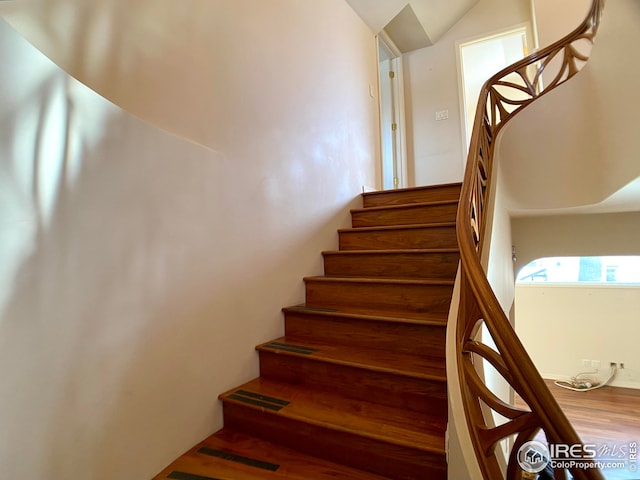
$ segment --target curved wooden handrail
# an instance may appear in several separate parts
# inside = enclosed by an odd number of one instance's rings
[[[570,78],[579,71],[579,63],[587,61],[589,55],[577,49],[578,43],[592,44],[600,23],[604,0],[594,0],[588,15],[581,25],[564,38],[497,73],[484,84],[479,97],[457,218],[457,233],[461,257],[460,280],[460,299],[455,337],[458,373],[468,428],[480,468],[486,480],[533,478],[524,474],[517,461],[518,449],[543,429],[549,443],[582,444],[579,437],[559,407],[517,336],[492,290],[481,262],[485,241],[484,233],[487,216],[488,195],[491,188],[494,150],[498,133],[517,112]],[[516,408],[497,398],[485,384],[476,362],[483,358],[501,374],[528,406],[529,410]],[[497,443],[509,436],[514,439],[505,473],[496,454]],[[569,469],[575,479],[603,480],[601,472],[596,468],[580,469]],[[497,351],[479,342],[478,332],[483,322],[493,338]],[[495,411],[508,420],[497,428],[484,416],[487,409]],[[555,480],[567,479],[567,470],[555,468]],[[548,84],[545,89],[541,83],[544,71]]]

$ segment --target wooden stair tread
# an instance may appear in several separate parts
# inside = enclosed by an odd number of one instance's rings
[[[426,185],[411,187],[400,188],[388,190],[376,190],[378,191],[365,192],[361,194],[364,197],[374,196],[387,194],[392,193],[406,193],[418,191],[426,191],[443,188],[444,187],[460,187],[461,189],[462,183],[460,182],[452,182],[448,183],[431,185]]]
[[[405,205],[418,202],[441,200],[459,200],[462,187],[462,183],[447,183],[447,184],[405,188],[390,190],[383,190],[375,192],[367,192],[362,195],[362,203],[364,207],[375,207],[385,205]]]
[[[383,350],[362,348],[356,348],[340,345],[326,345],[314,344],[307,341],[301,342],[297,340],[283,337],[276,340],[257,346],[258,351],[265,350],[277,354],[295,356],[314,361],[330,363],[418,379],[446,382],[445,364],[443,359],[399,352],[388,352]]]
[[[375,226],[369,227],[359,227],[343,228],[338,230],[338,233],[347,233],[355,231],[361,232],[372,231],[370,232],[381,231],[412,229],[432,228],[445,227],[456,227],[456,222],[440,222],[438,223],[419,223],[400,225]]]
[[[454,280],[428,279],[393,278],[380,278],[358,277],[330,276],[312,276],[310,277],[304,277],[304,281],[324,282],[333,283],[339,282],[347,284],[351,283],[366,284],[382,284],[405,285],[428,286],[454,286]]]
[[[400,446],[431,453],[444,454],[444,432],[446,428],[446,420],[440,417],[363,401],[350,399],[324,391],[317,391],[291,384],[279,382],[259,377],[219,396],[220,400],[276,416],[283,417],[337,432],[343,432]]]
[[[197,445],[162,471],[154,480],[170,479],[173,472],[179,472],[209,478],[232,480],[262,480],[266,479],[317,480],[334,480],[338,478],[344,480],[384,480],[386,477],[341,465],[315,457],[244,434],[228,429],[223,429]]]
[[[383,206],[369,207],[352,209],[349,211],[353,214],[362,213],[369,213],[377,211],[393,211],[409,209],[415,209],[434,206],[451,205],[458,204],[458,200],[439,200],[441,201],[424,202],[404,204],[394,205],[387,205]]]
[[[384,315],[363,314],[344,311],[337,309],[328,309],[317,307],[307,306],[303,304],[283,308],[283,312],[290,311],[297,311],[306,312],[329,317],[340,317],[372,321],[396,323],[402,323],[446,327],[447,321],[447,315],[438,313],[434,313],[429,317],[425,316],[425,318],[420,319],[383,316]]]
[[[415,248],[417,249],[395,249],[373,250],[333,250],[323,251],[321,255],[351,255],[355,256],[360,255],[370,255],[374,254],[381,255],[408,254],[406,255],[442,254],[459,253],[459,249],[455,248],[444,248],[422,249]]]

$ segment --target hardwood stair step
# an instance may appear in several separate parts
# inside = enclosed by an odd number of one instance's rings
[[[426,414],[360,401],[351,400],[328,392],[318,391],[294,385],[258,378],[220,396],[223,402],[225,427],[253,435],[272,442],[351,467],[370,471],[390,479],[411,480],[421,478],[446,479],[446,465],[444,448],[444,426],[441,420],[430,417]]]
[[[295,480],[333,480],[337,478],[343,480],[386,480],[384,477],[331,462],[271,443],[261,439],[228,429],[222,429],[193,448],[163,470],[154,480],[201,479],[250,480],[290,479]]]
[[[258,346],[261,377],[299,385],[316,390],[330,391],[348,398],[417,411],[437,413],[446,417],[447,407],[445,363],[444,358],[431,358],[426,356],[389,351],[354,348],[350,346],[295,342],[285,337]]]
[[[418,320],[347,313],[342,311],[314,308],[301,305],[283,309],[285,317],[285,335],[293,341],[325,343],[377,349],[387,349],[398,352],[444,358],[444,351],[447,318],[445,314],[435,315],[430,320]]]
[[[351,210],[352,220],[352,225],[354,228],[383,226],[451,222],[455,222],[458,205],[458,201],[441,201],[439,202],[419,203],[393,206],[373,207]]]
[[[374,192],[368,192],[363,194],[363,204],[365,208],[371,207],[382,206],[439,201],[459,200],[461,189],[461,183],[451,183],[449,184],[435,185]]]
[[[392,249],[405,249],[454,248],[458,248],[455,226],[455,222],[444,222],[446,223],[404,225],[381,227],[365,227],[338,230],[340,250],[369,250]]]
[[[323,252],[325,275],[336,276],[370,277],[385,278],[413,278],[454,279],[459,263],[459,251],[455,249],[408,249],[406,250],[363,250],[329,251]]]
[[[307,306],[342,310],[346,312],[378,315],[405,318],[427,319],[434,314],[446,314],[449,309],[453,286],[453,281],[445,280],[411,279],[383,279],[348,277],[309,277],[305,278],[306,300]]]

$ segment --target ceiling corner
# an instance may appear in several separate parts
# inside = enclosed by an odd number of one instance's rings
[[[404,0],[345,0],[375,35],[384,30],[396,45],[400,51],[404,53],[429,46],[436,42],[480,0]]]

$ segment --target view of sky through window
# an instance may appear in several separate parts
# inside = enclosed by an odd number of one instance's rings
[[[553,257],[538,259],[525,266],[518,272],[516,283],[546,282],[551,283],[591,283],[614,284],[640,284],[640,256],[596,256],[592,257]]]

